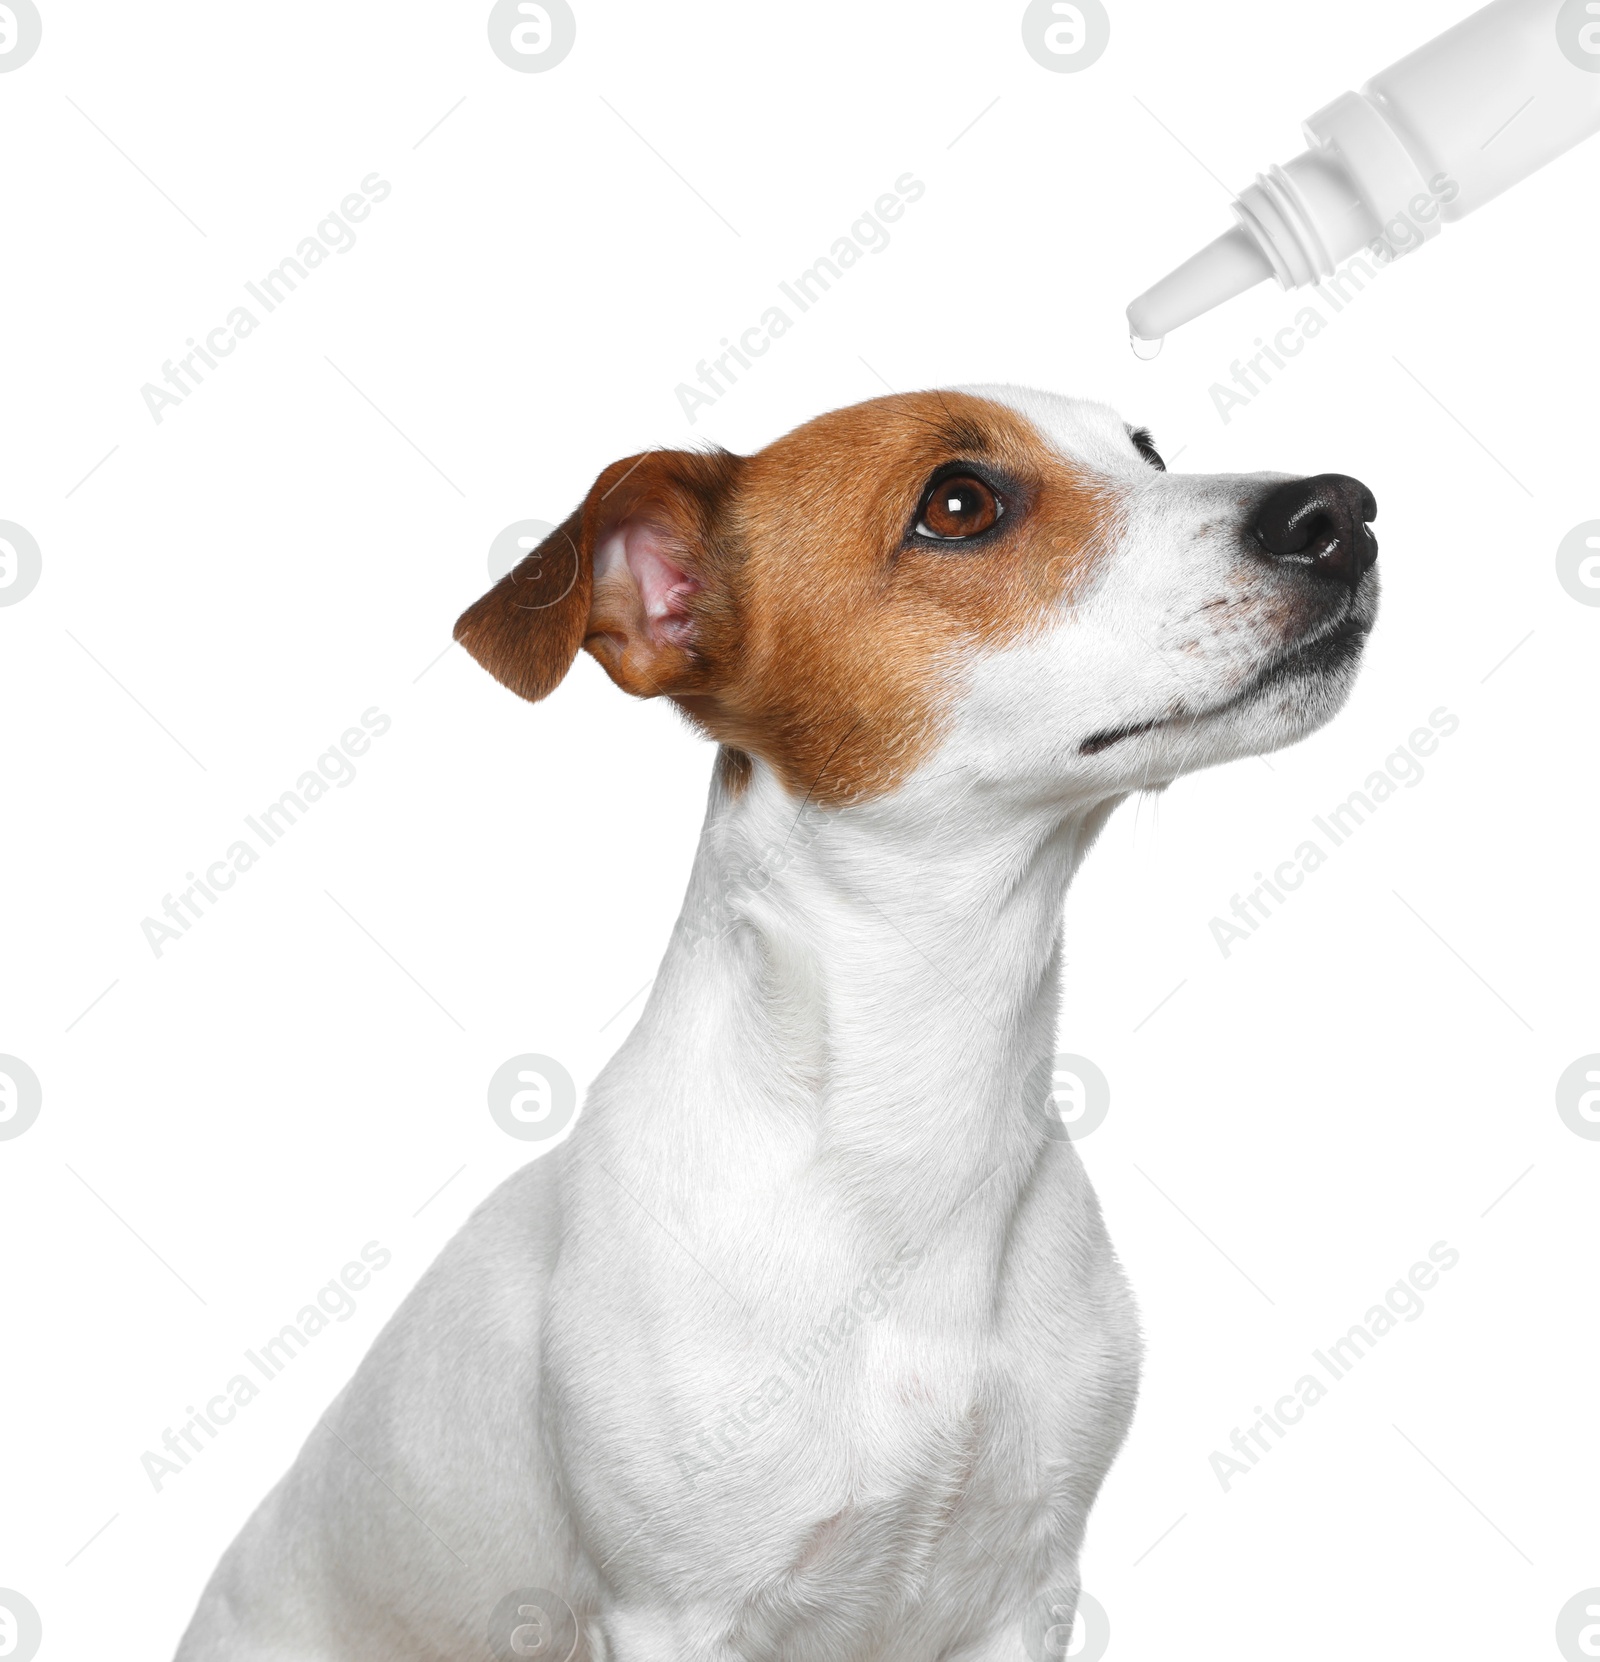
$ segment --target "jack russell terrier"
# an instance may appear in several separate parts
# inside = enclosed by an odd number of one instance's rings
[[[494,1191],[431,1267],[218,1566],[178,1652],[179,1662],[431,1662],[537,1656],[541,1662],[1008,1662],[1066,1654],[1087,1514],[1133,1416],[1141,1352],[1136,1312],[1084,1170],[1050,1103],[1066,885],[1118,802],[1189,771],[1286,746],[1326,722],[1345,700],[1377,608],[1373,495],[1349,476],[1169,475],[1149,439],[1102,406],[1004,386],[881,398],[816,419],[755,455],[654,451],[612,464],[563,526],[462,615],[455,636],[497,679],[530,701],[552,693],[584,647],[627,693],[668,697],[721,746],[685,905],[639,1023],[593,1085],[573,1136]]]

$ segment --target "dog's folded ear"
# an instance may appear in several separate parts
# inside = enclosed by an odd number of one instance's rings
[[[586,647],[619,686],[641,698],[661,694],[692,697],[714,691],[719,644],[732,639],[730,581],[737,544],[728,521],[743,459],[724,452],[653,451],[614,463],[597,478],[582,506],[458,619],[453,636],[497,679],[527,700],[541,700],[562,681],[581,647]]]
[[[564,677],[582,643],[589,615],[592,590],[592,566],[583,535],[583,511],[581,507],[459,617],[453,637],[502,683],[527,700],[538,700],[551,693]]]

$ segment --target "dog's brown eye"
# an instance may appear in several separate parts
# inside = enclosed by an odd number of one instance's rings
[[[963,475],[940,481],[928,492],[916,528],[920,535],[940,540],[959,540],[979,535],[993,527],[1004,511],[1002,502],[988,486],[978,479]]]

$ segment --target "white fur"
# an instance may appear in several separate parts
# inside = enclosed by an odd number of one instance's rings
[[[1054,1050],[1064,890],[1094,836],[1123,795],[1210,763],[1286,744],[1332,713],[1349,677],[1290,676],[1262,694],[1227,702],[1295,638],[1272,563],[1243,546],[1243,524],[1270,479],[1180,477],[1149,469],[1110,410],[1015,389],[973,388],[1028,415],[1052,444],[1101,475],[1121,505],[1089,579],[1050,631],[964,666],[944,740],[900,789],[863,807],[804,811],[762,764],[737,799],[715,787],[685,904],[642,1019],[593,1086],[572,1140],[492,1193],[429,1271],[219,1566],[179,1652],[180,1662],[416,1662],[485,1656],[490,1613],[515,1588],[548,1588],[573,1609],[583,1662],[982,1662],[1019,1656],[1024,1614],[1046,1590],[1070,1605],[1088,1510],[1132,1418],[1140,1348],[1134,1309],[1074,1146],[1043,1131],[1037,1083]],[[1167,724],[1086,757],[1078,747],[1094,733],[1160,719]],[[512,1654],[565,1662],[531,1615]]]

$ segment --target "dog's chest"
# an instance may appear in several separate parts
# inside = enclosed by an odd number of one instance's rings
[[[625,1463],[578,1476],[580,1507],[598,1557],[615,1554],[611,1575],[639,1580],[646,1601],[693,1609],[733,1654],[795,1662],[853,1662],[857,1656],[927,1662],[973,1632],[974,1613],[1018,1606],[1071,1553],[1098,1474],[1060,1400],[1060,1335],[989,1328],[940,1333],[867,1300],[836,1306],[831,1319],[750,1355],[701,1344],[692,1363],[668,1366],[654,1381],[648,1434],[619,1398],[615,1423],[584,1427],[583,1446],[624,1448]]]
[[[861,1334],[854,1366],[842,1371],[835,1390],[816,1394],[772,1478],[810,1471],[786,1489],[791,1517],[773,1536],[770,1549],[789,1581],[797,1609],[817,1595],[882,1611],[916,1608],[935,1616],[942,1588],[980,1568],[992,1579],[995,1559],[1015,1564],[1047,1544],[1062,1449],[1049,1421],[1052,1413],[1033,1382],[999,1344],[951,1342],[934,1349],[922,1337],[886,1325]]]
[[[667,1204],[610,1215],[607,1229],[571,1233],[552,1287],[542,1375],[550,1433],[582,1552],[618,1597],[617,1622],[635,1619],[672,1635],[672,1656],[730,1655],[760,1662],[928,1662],[986,1642],[1075,1559],[1087,1510],[1131,1416],[1137,1366],[1136,1321],[1080,1167],[1066,1146],[1048,1151],[1003,1217],[971,1210],[932,1229],[915,1216],[867,1241],[849,1228],[843,1210],[798,1188],[762,1209],[727,1190],[682,1222]],[[695,1262],[663,1248],[661,1216],[696,1244]]]

